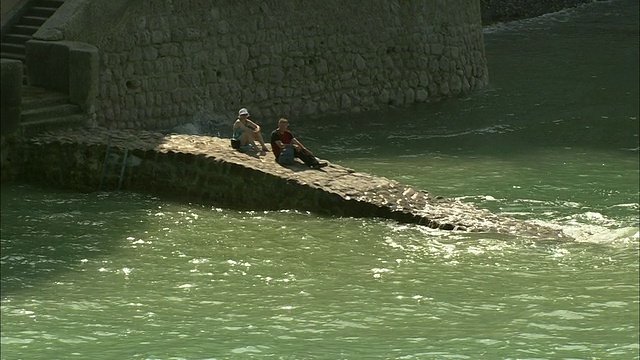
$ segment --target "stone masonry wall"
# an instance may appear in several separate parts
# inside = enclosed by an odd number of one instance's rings
[[[103,25],[96,7],[102,2],[95,0],[84,5],[84,15],[69,16],[68,21],[93,25],[89,32],[69,25],[63,35],[65,40],[88,42],[99,49],[100,65],[97,117],[98,125],[114,128],[167,129],[180,124],[195,123],[205,132],[219,123],[229,124],[240,107],[248,107],[254,119],[275,123],[278,117],[316,116],[336,113],[355,112],[432,101],[481,88],[488,83],[479,0],[356,0],[350,1],[256,0],[130,0],[117,13],[122,15],[119,21],[105,20]]]

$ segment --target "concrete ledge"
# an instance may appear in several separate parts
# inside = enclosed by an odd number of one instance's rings
[[[435,198],[426,192],[391,180],[362,173],[334,164],[320,170],[312,170],[301,164],[288,167],[279,166],[271,153],[253,156],[235,151],[230,147],[228,139],[204,136],[154,133],[142,131],[114,131],[100,128],[45,134],[26,140],[23,150],[24,162],[19,172],[21,180],[85,191],[112,190],[121,189],[233,208],[260,210],[295,209],[336,216],[387,218],[403,223],[413,223],[444,230],[499,233],[552,239],[569,238],[560,230],[543,227],[495,214],[467,203],[452,199]]]

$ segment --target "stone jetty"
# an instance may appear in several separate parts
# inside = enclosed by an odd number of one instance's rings
[[[265,210],[294,209],[333,216],[366,217],[390,219],[402,223],[412,223],[443,230],[467,232],[487,232],[549,239],[570,238],[561,231],[500,215],[458,200],[435,197],[425,191],[385,178],[363,173],[332,163],[319,170],[309,169],[301,163],[288,167],[277,164],[272,153],[242,153],[231,148],[228,139],[198,135],[172,134],[135,130],[111,130],[104,128],[90,128],[45,133],[25,140],[21,150],[19,179],[83,191],[101,191],[122,190],[139,192],[199,203],[241,209]]]

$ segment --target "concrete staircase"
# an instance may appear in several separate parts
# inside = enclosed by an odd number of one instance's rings
[[[23,89],[21,118],[20,125],[20,131],[23,136],[28,137],[47,131],[57,130],[63,128],[81,127],[87,124],[88,116],[80,110],[78,105],[70,104],[68,95],[62,93],[50,91],[41,88],[26,86]]]
[[[63,128],[84,126],[88,116],[81,111],[80,107],[69,102],[69,96],[66,94],[32,86],[28,86],[27,75],[25,44],[42,25],[64,4],[65,0],[31,0],[23,10],[16,13],[15,18],[11,20],[12,25],[2,33],[0,57],[22,61],[24,70],[20,126],[20,131],[23,136],[32,136],[42,132]]]

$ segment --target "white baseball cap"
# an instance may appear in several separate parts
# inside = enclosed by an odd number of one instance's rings
[[[238,113],[238,115],[249,115],[249,113],[247,109],[245,108],[241,108]]]

